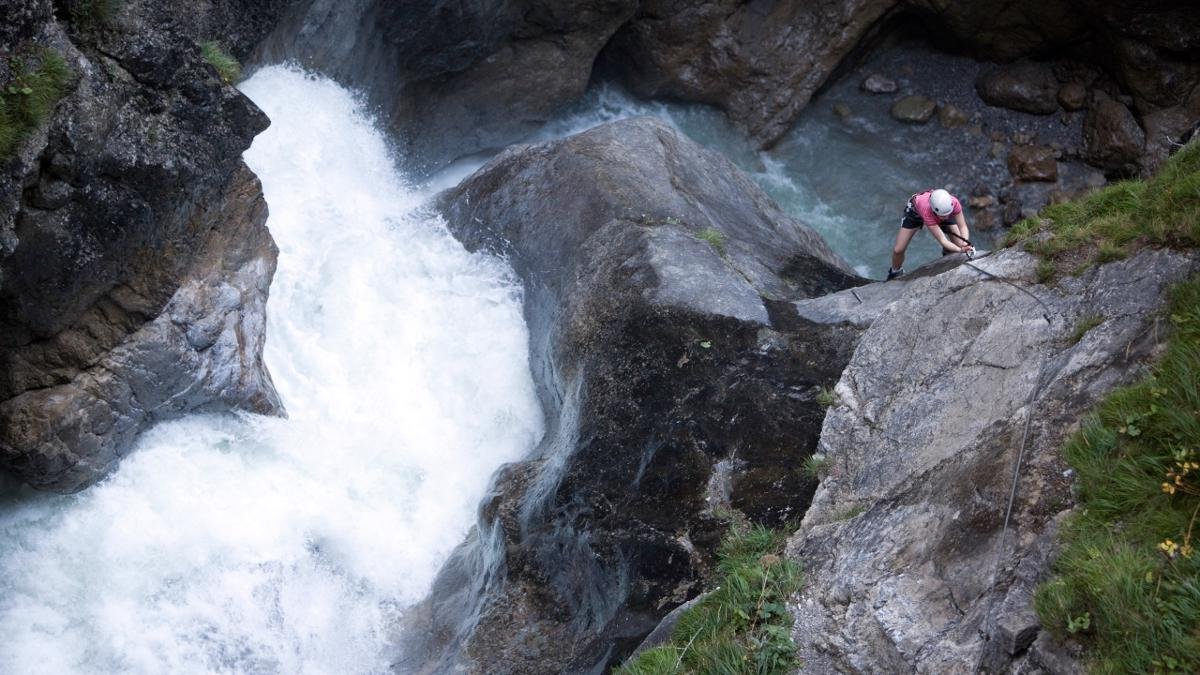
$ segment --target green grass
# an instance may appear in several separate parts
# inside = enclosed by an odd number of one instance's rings
[[[1083,317],[1076,326],[1069,340],[1070,344],[1076,344],[1090,331],[1104,322],[1103,316],[1094,314]]]
[[[819,480],[828,467],[828,459],[822,456],[816,455],[811,455],[804,460],[803,467],[803,471],[806,475],[815,480]]]
[[[227,52],[218,42],[210,41],[201,44],[202,54],[206,61],[215,68],[222,82],[229,85],[235,84],[241,77],[241,66],[237,59]]]
[[[1046,281],[1054,276],[1078,272],[1092,265],[1120,259],[1145,246],[1188,248],[1200,246],[1200,142],[1193,142],[1179,150],[1151,179],[1122,181],[1105,187],[1080,200],[1049,206],[1042,211],[1037,218],[1024,220],[1015,225],[1006,236],[1005,245],[1022,244],[1026,250],[1041,256],[1049,267],[1038,271],[1039,280]]]
[[[1200,278],[1174,287],[1169,308],[1173,330],[1165,356],[1141,383],[1112,392],[1065,447],[1064,454],[1078,474],[1078,505],[1063,529],[1064,548],[1054,567],[1054,576],[1037,589],[1034,605],[1045,627],[1059,636],[1073,635],[1087,646],[1093,673],[1200,672],[1200,554],[1191,550],[1200,544],[1196,520],[1200,509]]]
[[[827,409],[836,405],[840,402],[840,399],[832,387],[821,386],[819,390],[816,399],[817,402],[822,408]]]
[[[19,144],[48,119],[58,101],[66,94],[72,74],[64,59],[55,51],[43,48],[32,57],[26,58],[13,57],[9,63],[13,78],[0,89],[0,158],[8,158]]]
[[[725,246],[726,242],[724,234],[714,227],[707,227],[702,229],[696,234],[697,238],[708,243],[721,256],[725,256]]]
[[[861,505],[856,505],[845,508],[834,516],[833,521],[838,522],[852,519],[862,514],[866,511],[865,507]]]
[[[674,673],[704,673],[769,675],[789,672],[797,666],[795,646],[791,639],[792,619],[786,608],[786,600],[801,586],[802,576],[798,565],[782,557],[784,534],[761,527],[734,527],[720,546],[718,570],[721,575],[717,587],[700,602],[681,616],[667,644],[644,652],[613,671],[621,675],[664,675]]]

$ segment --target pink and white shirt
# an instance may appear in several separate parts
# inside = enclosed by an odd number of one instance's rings
[[[931,195],[931,191],[926,191],[913,196],[912,201],[914,209],[921,219],[924,225],[929,226],[936,226],[946,222],[952,222],[955,216],[962,213],[962,208],[958,199],[951,195],[952,207],[951,212],[943,218],[938,216],[934,211],[930,203]]]

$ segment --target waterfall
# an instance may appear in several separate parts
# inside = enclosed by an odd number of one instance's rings
[[[147,672],[376,672],[387,669],[390,632],[399,612],[425,595],[434,574],[474,521],[476,508],[496,467],[527,455],[542,435],[542,415],[531,378],[520,288],[502,260],[467,253],[421,205],[428,195],[399,176],[385,139],[354,95],[333,82],[284,65],[261,69],[241,87],[273,120],[244,157],[261,179],[280,256],[269,303],[266,359],[290,418],[200,415],[154,426],[110,478],[76,496],[53,496],[9,486],[0,496],[0,673]]]

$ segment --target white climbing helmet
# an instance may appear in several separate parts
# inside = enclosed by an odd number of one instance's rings
[[[949,192],[943,189],[935,189],[931,192],[930,199],[930,204],[932,209],[938,216],[943,217],[950,215],[953,209],[953,199]]]

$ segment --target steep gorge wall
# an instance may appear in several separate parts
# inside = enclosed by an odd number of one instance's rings
[[[198,41],[221,38],[243,55],[266,33],[282,3],[264,3],[250,9],[221,4],[127,2],[99,3],[5,0],[0,6],[5,21],[0,37],[5,78],[51,52],[62,57],[71,73],[66,93],[46,120],[3,161],[0,200],[0,465],[37,488],[75,491],[106,475],[140,430],[152,422],[195,410],[247,409],[272,414],[283,410],[261,359],[265,302],[276,251],[265,226],[266,208],[256,177],[241,163],[240,154],[269,122],[247,99],[221,80],[201,56]]]

